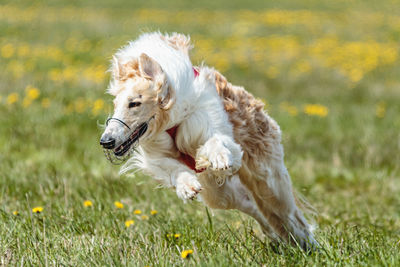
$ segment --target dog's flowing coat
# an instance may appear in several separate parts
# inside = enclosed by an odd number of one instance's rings
[[[184,200],[192,199],[198,194],[209,207],[223,209],[237,209],[255,218],[269,237],[293,243],[297,242],[304,248],[316,245],[310,227],[296,204],[289,175],[284,164],[279,125],[265,113],[262,102],[257,100],[241,87],[233,86],[220,74],[215,70],[207,67],[198,67],[199,76],[195,77],[189,55],[190,46],[189,38],[181,34],[163,35],[159,33],[142,34],[136,41],[130,43],[117,52],[113,60],[112,75],[109,92],[116,97],[114,117],[124,121],[129,125],[139,124],[154,116],[154,120],[149,123],[149,129],[140,140],[139,153],[135,153],[122,169],[122,173],[134,169],[143,171],[168,186],[176,188],[177,195]],[[126,129],[118,123],[110,123],[106,128],[102,138],[111,136],[117,144],[121,143]],[[196,168],[205,170],[197,173],[182,162],[179,157],[183,153],[189,155],[196,160]],[[177,126],[176,139],[172,139],[167,130]],[[134,101],[140,101],[140,106],[133,108],[128,104]]]

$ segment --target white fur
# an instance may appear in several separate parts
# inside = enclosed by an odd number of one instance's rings
[[[240,147],[233,139],[232,127],[224,110],[223,105],[216,91],[214,80],[213,70],[208,68],[202,68],[199,75],[195,80],[191,62],[188,56],[170,46],[161,38],[159,33],[142,34],[136,41],[131,42],[116,53],[114,64],[124,64],[137,58],[143,53],[145,53],[159,63],[166,75],[169,82],[175,91],[176,101],[169,112],[170,120],[165,130],[179,124],[176,140],[176,145],[181,152],[188,153],[195,157],[197,151],[187,151],[192,147],[194,142],[200,141],[201,147],[198,151],[198,156],[204,160],[209,161],[212,169],[217,170],[226,169],[231,174],[240,168],[242,152]],[[136,153],[123,167],[120,171],[123,173],[133,169],[139,169],[167,185],[176,187],[178,196],[185,200],[193,198],[192,194],[187,193],[188,189],[180,184],[189,184],[197,192],[198,186],[195,172],[178,160],[164,156],[173,148],[173,143],[167,132],[140,143],[140,153]],[[113,84],[111,83],[109,92],[113,93]]]
[[[209,162],[211,169],[218,172],[213,174],[217,177],[224,175],[223,179],[238,171],[241,165],[242,152],[240,147],[233,139],[232,127],[225,112],[221,101],[216,91],[212,69],[202,68],[199,76],[195,80],[193,75],[191,86],[185,90],[173,85],[177,93],[184,91],[186,95],[191,95],[190,99],[185,100],[177,95],[177,99],[182,99],[182,103],[176,102],[170,112],[170,121],[167,128],[179,125],[176,141],[176,145],[180,151],[189,154],[198,159]],[[145,173],[154,177],[165,185],[176,187],[178,196],[184,200],[191,199],[200,191],[195,172],[178,160],[164,156],[173,148],[173,142],[168,133],[164,132],[157,136],[140,144],[140,150],[123,167],[121,171],[123,173],[133,169],[140,169]],[[200,145],[196,151],[189,151],[193,144],[200,141]],[[191,66],[189,71],[193,73]],[[186,92],[191,90],[192,94]]]

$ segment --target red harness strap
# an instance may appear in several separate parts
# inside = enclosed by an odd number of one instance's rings
[[[194,75],[196,79],[199,75],[199,71],[194,67],[192,67],[194,74]]]
[[[180,161],[181,161],[186,164],[189,168],[193,170],[197,173],[200,173],[205,170],[197,170],[196,167],[196,163],[194,158],[187,154],[180,152]],[[179,125],[177,125],[165,131],[169,134],[173,141],[176,147],[176,138],[177,130]],[[192,67],[194,74],[194,75],[196,79],[199,75],[199,71],[196,68]]]
[[[189,168],[193,170],[197,173],[200,173],[204,170],[197,170],[196,167],[196,163],[194,158],[187,154],[180,152],[180,161],[186,164]],[[179,126],[174,126],[174,127],[167,130],[165,131],[169,134],[173,141],[176,146],[176,144],[175,139],[176,141],[176,135],[178,127]]]

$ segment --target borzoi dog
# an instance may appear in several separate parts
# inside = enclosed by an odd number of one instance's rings
[[[263,103],[255,98],[243,88],[231,84],[216,70],[204,66],[193,67],[189,58],[190,38],[180,34],[164,35],[157,33],[148,33],[141,36],[118,51],[114,56],[111,69],[112,77],[108,92],[115,97],[114,102],[115,110],[112,118],[108,119],[106,127],[100,141],[110,158],[120,159],[129,154],[138,142],[139,146],[122,169],[122,173],[135,169],[153,177],[165,185],[175,188],[178,197],[186,201],[198,196],[208,207],[222,209],[237,209],[255,218],[261,226],[264,233],[273,239],[299,245],[305,249],[311,248],[317,245],[309,226],[301,211],[296,204],[289,175],[283,160],[284,154],[281,142],[281,132],[277,123],[265,113]]]

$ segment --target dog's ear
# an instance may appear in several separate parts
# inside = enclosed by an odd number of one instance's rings
[[[175,92],[173,88],[165,81],[164,84],[161,85],[158,91],[158,100],[160,108],[166,110],[170,109],[175,102]]]
[[[150,58],[147,54],[143,53],[142,53],[139,58],[139,69],[141,74],[144,78],[153,80],[153,81],[159,78],[164,75],[164,73],[161,67],[154,59]]]
[[[158,101],[159,105],[161,109],[167,110],[173,105],[175,97],[174,91],[168,83],[165,74],[162,69],[160,65],[153,59],[146,54],[142,53],[139,58],[139,69],[142,77],[147,78],[145,79],[150,79],[155,82],[155,86],[157,91]]]

